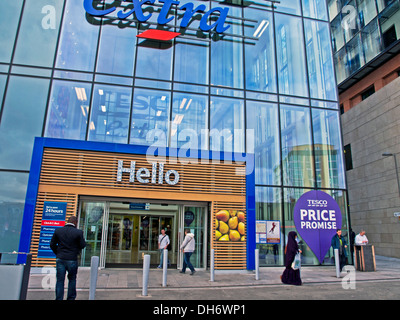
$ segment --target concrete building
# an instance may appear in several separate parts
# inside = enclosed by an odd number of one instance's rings
[[[395,154],[399,160],[400,153],[400,78],[397,78],[346,112],[341,115],[344,148],[351,151],[352,168],[347,168],[347,178],[352,230],[357,234],[361,229],[365,229],[369,242],[375,246],[376,254],[394,257],[400,257],[400,219],[393,214],[400,211],[400,197],[394,159],[393,155],[385,157],[381,155],[386,152]]]

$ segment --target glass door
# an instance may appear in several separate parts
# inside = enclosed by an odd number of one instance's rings
[[[207,266],[207,207],[203,206],[194,206],[184,205],[182,209],[181,221],[180,244],[182,244],[185,236],[184,232],[187,228],[190,233],[194,233],[195,246],[195,250],[192,255],[190,260],[194,267],[195,268],[205,269]],[[183,260],[183,255],[180,251],[180,259],[179,268],[183,267],[182,266]]]
[[[79,228],[83,231],[86,242],[86,248],[82,250],[80,266],[90,266],[92,256],[100,256],[100,267],[104,267],[104,253],[105,247],[102,240],[106,235],[108,226],[107,209],[106,202],[81,201],[81,204],[79,220]]]

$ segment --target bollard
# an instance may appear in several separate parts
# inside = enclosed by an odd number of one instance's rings
[[[169,250],[165,249],[163,251],[163,277],[162,286],[165,287],[167,286],[167,276],[168,258],[168,251]]]
[[[99,257],[97,256],[92,256],[91,259],[90,279],[89,298],[89,300],[95,300],[95,294],[97,285],[98,271],[99,261]]]
[[[214,267],[215,267],[214,252],[216,250],[212,249],[211,248],[210,259],[210,281],[213,282],[214,282],[214,274],[215,276]]]
[[[336,272],[336,277],[339,278],[340,278],[340,266],[339,253],[339,249],[334,249],[335,260]]]
[[[143,283],[142,292],[142,296],[146,296],[148,295],[147,291],[149,274],[150,264],[150,255],[144,255],[143,264]]]
[[[255,280],[259,280],[259,249],[255,249]]]

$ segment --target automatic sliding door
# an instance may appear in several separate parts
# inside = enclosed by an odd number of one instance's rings
[[[108,220],[106,216],[106,202],[81,201],[81,205],[79,227],[83,230],[86,243],[86,248],[82,250],[80,266],[90,266],[92,256],[100,256],[100,267],[104,267],[104,260],[101,259],[104,255],[105,246],[103,244],[103,239],[106,235]]]
[[[184,227],[182,229],[181,240],[181,244],[184,238],[184,230],[188,229],[192,233],[194,234],[195,244],[195,250],[190,259],[191,262],[195,268],[206,268],[207,264],[207,207],[187,206],[183,206],[183,214],[181,223]],[[180,267],[182,265],[183,257],[181,253]]]

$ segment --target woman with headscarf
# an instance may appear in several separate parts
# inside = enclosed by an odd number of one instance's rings
[[[297,253],[301,251],[296,240],[297,236],[297,232],[291,231],[288,235],[288,242],[286,247],[285,264],[285,270],[281,276],[281,280],[284,284],[301,285],[302,283],[300,276],[300,269],[295,270],[291,267]]]

